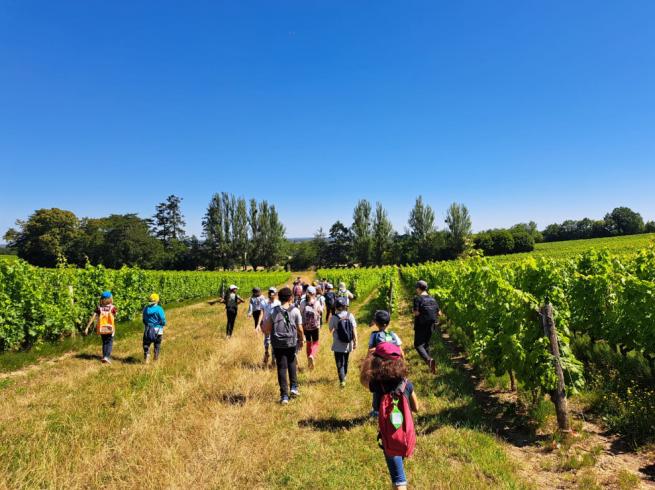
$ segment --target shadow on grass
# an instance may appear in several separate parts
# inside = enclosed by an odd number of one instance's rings
[[[646,475],[648,481],[655,481],[655,463],[651,464],[643,467],[638,470],[645,475]]]
[[[128,356],[124,357],[116,357],[115,359],[123,364],[133,365],[136,364],[141,364],[145,361],[144,360],[135,356]]]
[[[87,360],[100,361],[102,357],[102,356],[98,354],[84,353],[79,353],[74,356],[74,358],[83,360]]]
[[[370,419],[366,416],[361,416],[349,419],[339,419],[335,417],[323,418],[311,418],[302,420],[298,422],[299,427],[304,428],[310,428],[314,430],[321,431],[332,432],[342,430],[348,430],[363,425]]]
[[[314,378],[307,379],[301,384],[306,385],[325,385],[336,384],[338,380],[337,381],[336,376],[335,374],[335,379],[327,378],[328,377]]]

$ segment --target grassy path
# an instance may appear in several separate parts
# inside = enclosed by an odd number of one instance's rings
[[[118,339],[114,349],[116,360],[112,366],[101,366],[96,357],[100,345],[91,346],[54,364],[10,379],[0,386],[0,487],[9,488],[272,488],[286,485],[292,488],[388,488],[388,476],[382,455],[375,443],[376,423],[367,419],[371,395],[358,384],[358,364],[366,349],[361,347],[352,356],[348,387],[340,390],[326,328],[322,330],[321,347],[315,371],[302,370],[300,377],[301,398],[284,407],[277,405],[278,390],[274,371],[259,369],[263,345],[242,308],[232,340],[224,340],[225,308],[204,303],[172,310],[159,364],[141,365],[141,342],[132,338]],[[430,376],[410,348],[412,336],[406,304],[402,302],[400,319],[392,327],[405,341],[423,411],[417,418],[420,433],[417,454],[406,466],[413,488],[526,488],[502,443],[480,428],[482,417],[472,397],[468,381],[449,366],[447,353],[440,350],[439,376]],[[362,345],[367,342],[372,304],[354,304]],[[307,366],[304,354],[299,355],[301,368]]]

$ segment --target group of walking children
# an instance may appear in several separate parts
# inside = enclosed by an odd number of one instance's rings
[[[102,339],[102,352],[101,363],[106,364],[111,364],[111,357],[113,349],[113,342],[116,332],[116,323],[117,309],[113,303],[113,295],[109,290],[101,293],[99,303],[87,324],[83,334],[88,335],[90,329],[95,323],[95,331]],[[160,353],[166,319],[164,310],[159,303],[161,299],[157,293],[152,293],[149,297],[148,302],[142,312],[142,319],[144,326],[143,343],[144,360],[147,364],[150,360],[150,348],[154,343],[154,360],[158,361]]]
[[[311,286],[302,283],[299,277],[292,287],[285,287],[278,291],[273,287],[269,288],[267,298],[262,295],[260,288],[253,288],[247,315],[253,318],[254,328],[264,336],[264,366],[268,365],[269,357],[276,366],[281,405],[286,405],[300,394],[298,382],[297,355],[305,344],[309,370],[315,368],[324,315],[332,340],[332,346],[340,387],[346,387],[350,354],[358,345],[356,318],[349,310],[350,302],[354,297],[342,282],[336,292],[325,279]],[[393,488],[404,489],[408,485],[404,467],[404,459],[413,455],[416,439],[412,413],[418,411],[419,405],[413,384],[408,378],[408,367],[402,347],[402,339],[388,328],[392,319],[388,311],[377,310],[370,325],[376,328],[369,336],[367,354],[361,366],[360,381],[372,395],[370,416],[378,421],[378,442],[383,451]],[[435,361],[430,354],[429,344],[433,329],[441,313],[437,302],[428,292],[428,284],[418,280],[413,304],[414,326],[414,346],[432,373],[436,371]],[[228,313],[228,337],[232,335],[237,306],[244,301],[237,294],[237,287],[233,285],[222,299]]]

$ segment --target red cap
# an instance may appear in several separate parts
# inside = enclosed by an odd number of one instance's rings
[[[390,342],[382,342],[375,347],[374,355],[388,360],[402,357],[400,348],[396,345]]]

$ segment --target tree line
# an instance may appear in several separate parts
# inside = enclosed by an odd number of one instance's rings
[[[438,229],[435,210],[419,196],[410,212],[404,233],[395,232],[382,203],[377,202],[374,208],[368,200],[363,199],[357,202],[353,211],[352,223],[349,227],[340,221],[335,222],[326,233],[320,228],[311,240],[290,244],[290,266],[295,269],[303,269],[311,266],[326,267],[351,266],[380,266],[388,264],[409,263],[452,259],[470,252],[473,248],[471,216],[466,206],[455,202],[446,210],[444,222],[447,226],[443,229]]]
[[[125,266],[167,270],[227,269],[264,266],[270,267],[284,260],[285,231],[274,206],[265,201],[259,202],[252,198],[247,204],[245,199],[225,193],[213,195],[203,219],[203,239],[186,235],[184,218],[181,208],[182,198],[172,195],[156,206],[153,217],[143,218],[134,213],[114,214],[99,218],[78,218],[73,212],[56,208],[36,210],[27,220],[18,220],[16,228],[9,229],[4,237],[13,251],[32,264],[44,267],[53,267],[62,262],[82,266],[87,263],[114,268]]]
[[[638,234],[655,232],[655,221],[645,222],[640,214],[627,207],[617,207],[605,215],[603,219],[597,220],[586,218],[579,220],[567,220],[559,224],[555,223],[547,226],[542,233],[544,242],[562,241],[580,239],[597,238]]]
[[[350,226],[338,220],[326,231],[318,229],[312,239],[291,241],[285,238],[285,230],[274,205],[221,192],[212,196],[202,220],[202,237],[186,236],[184,216],[181,209],[182,198],[171,195],[157,205],[152,217],[142,218],[135,214],[115,214],[99,218],[78,218],[73,212],[56,208],[36,210],[26,221],[17,220],[17,228],[10,229],[5,235],[11,250],[34,265],[52,267],[63,261],[81,266],[87,263],[115,268],[125,265],[145,268],[182,270],[289,267],[296,270],[318,267],[380,266],[390,264],[406,264],[445,260],[474,254],[497,255],[532,251],[538,242],[624,235],[655,231],[655,222],[644,223],[642,216],[626,207],[616,208],[601,220],[567,220],[560,224],[552,224],[540,232],[535,222],[520,223],[509,228],[487,230],[473,234],[470,214],[465,204],[453,203],[445,212],[441,230],[434,209],[418,195],[410,212],[403,233],[396,232],[383,205],[363,199],[355,203]]]

